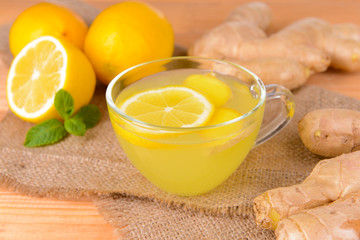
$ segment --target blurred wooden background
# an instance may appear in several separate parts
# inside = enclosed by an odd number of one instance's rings
[[[9,240],[19,240],[66,239],[93,240],[97,239],[108,240],[115,239],[110,225],[106,223],[90,200],[86,201],[64,201],[49,199],[32,198],[15,193],[3,187],[0,190],[0,239]],[[144,0],[160,10],[167,16],[174,29],[177,44],[187,47],[197,38],[210,29],[224,21],[233,8],[247,1],[233,0]],[[269,31],[274,32],[294,21],[306,17],[318,17],[333,23],[348,22],[353,22],[360,25],[360,1],[356,0],[265,0],[273,10],[273,23]],[[360,99],[360,73],[346,73],[330,70],[328,72],[312,76],[307,84],[317,85],[355,98]],[[0,0],[0,25],[9,24],[26,8],[41,1],[35,0]],[[7,72],[7,67],[0,62],[0,118],[8,110],[5,98],[5,84]],[[121,1],[111,0],[87,0],[85,1],[100,9],[104,8]]]

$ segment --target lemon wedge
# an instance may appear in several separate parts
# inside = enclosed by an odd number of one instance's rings
[[[215,154],[233,146],[243,139],[246,135],[242,132],[243,126],[243,121],[235,121],[234,123],[228,124],[212,129],[207,129],[202,131],[201,134],[204,138],[208,140],[207,146],[209,147],[209,155]],[[234,109],[229,108],[225,107],[221,107],[216,109],[212,117],[206,125],[213,125],[227,122],[237,118],[241,116],[242,114]]]
[[[241,124],[242,123],[237,122],[235,123],[226,125],[213,129],[208,129],[203,131],[203,135],[210,139],[222,138],[233,135],[234,134],[240,130]],[[226,122],[232,120],[241,116],[241,113],[233,109],[225,107],[221,107],[216,109],[212,117],[207,124],[208,125],[213,125]]]
[[[50,36],[45,36],[37,39],[26,45],[15,58],[12,63],[8,74],[7,83],[7,98],[10,109],[18,116],[24,120],[36,123],[52,118],[60,118],[53,104],[56,92],[61,89],[67,90],[74,98],[75,112],[82,106],[90,102],[94,92],[96,83],[95,74],[90,63],[81,50],[64,40],[59,40]]]
[[[216,107],[222,106],[232,97],[232,92],[229,86],[217,78],[213,72],[203,74],[194,74],[187,77],[184,82],[184,86],[190,87],[200,92],[206,96],[209,100],[213,102]]]
[[[143,122],[166,127],[196,127],[205,125],[211,117],[214,110],[214,106],[205,96],[190,88],[181,86],[168,86],[160,88],[147,90],[136,94],[128,98],[118,105],[119,109],[128,115]]]

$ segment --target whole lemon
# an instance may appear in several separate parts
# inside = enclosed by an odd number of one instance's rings
[[[90,27],[85,40],[84,49],[85,53],[93,64],[98,79],[107,84],[117,75],[122,71],[134,65],[148,61],[172,56],[174,45],[174,34],[171,25],[161,12],[146,4],[138,2],[123,2],[111,6],[100,13],[96,18]]]
[[[67,8],[49,3],[42,2],[31,7],[22,12],[16,19],[14,23],[12,24],[9,35],[9,41],[10,49],[14,56],[18,54],[24,46],[33,40],[41,36],[49,35],[58,38],[62,38],[67,40],[82,50],[86,34],[88,30],[88,26],[82,18]]]

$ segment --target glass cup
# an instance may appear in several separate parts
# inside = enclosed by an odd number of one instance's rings
[[[215,188],[227,179],[239,166],[244,160],[251,149],[267,140],[281,130],[292,118],[295,106],[293,96],[289,90],[279,85],[274,84],[265,86],[257,76],[243,67],[236,64],[220,60],[195,57],[174,57],[139,64],[124,71],[114,78],[108,86],[106,93],[109,114],[115,133],[122,148],[133,165],[153,184],[167,192],[184,196],[203,194]],[[169,127],[151,124],[137,120],[121,111],[116,105],[116,100],[121,91],[133,83],[150,75],[165,72],[170,73],[179,69],[196,69],[216,71],[237,80],[250,94],[251,102],[255,102],[254,106],[239,117],[222,123],[207,126],[183,128],[179,127]],[[265,101],[267,106],[265,112]]]

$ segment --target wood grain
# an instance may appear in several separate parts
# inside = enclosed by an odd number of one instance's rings
[[[4,188],[0,188],[0,239],[11,240],[34,239],[38,240],[45,239],[85,239],[89,240],[95,239],[110,240],[115,239],[111,228],[104,220],[91,201],[63,201],[22,196]],[[249,1],[229,0],[146,0],[165,14],[174,28],[176,41],[180,45],[187,47],[197,38],[223,21],[234,7]],[[358,11],[360,7],[360,1],[348,0],[294,0],[290,1],[280,0],[265,0],[273,10],[273,23],[269,31],[274,32],[294,21],[304,17],[318,17],[333,23],[348,22],[360,23],[360,15]],[[360,100],[360,73],[345,73],[332,70],[325,73],[313,75],[306,84],[312,84],[356,98]],[[41,1],[35,0],[0,0],[0,25],[9,24],[26,8]],[[7,73],[7,67],[0,62],[0,118],[7,110],[5,91],[5,81]],[[99,9],[103,9],[118,2],[118,0],[85,0]]]
[[[100,240],[115,239],[113,235],[111,226],[105,223],[103,217],[99,214],[97,209],[91,202],[85,201],[65,201],[37,198],[32,198],[17,194],[4,189],[0,189],[0,239],[13,240],[27,239],[28,240],[41,240],[50,239],[50,233],[53,240],[71,239],[92,240]]]

